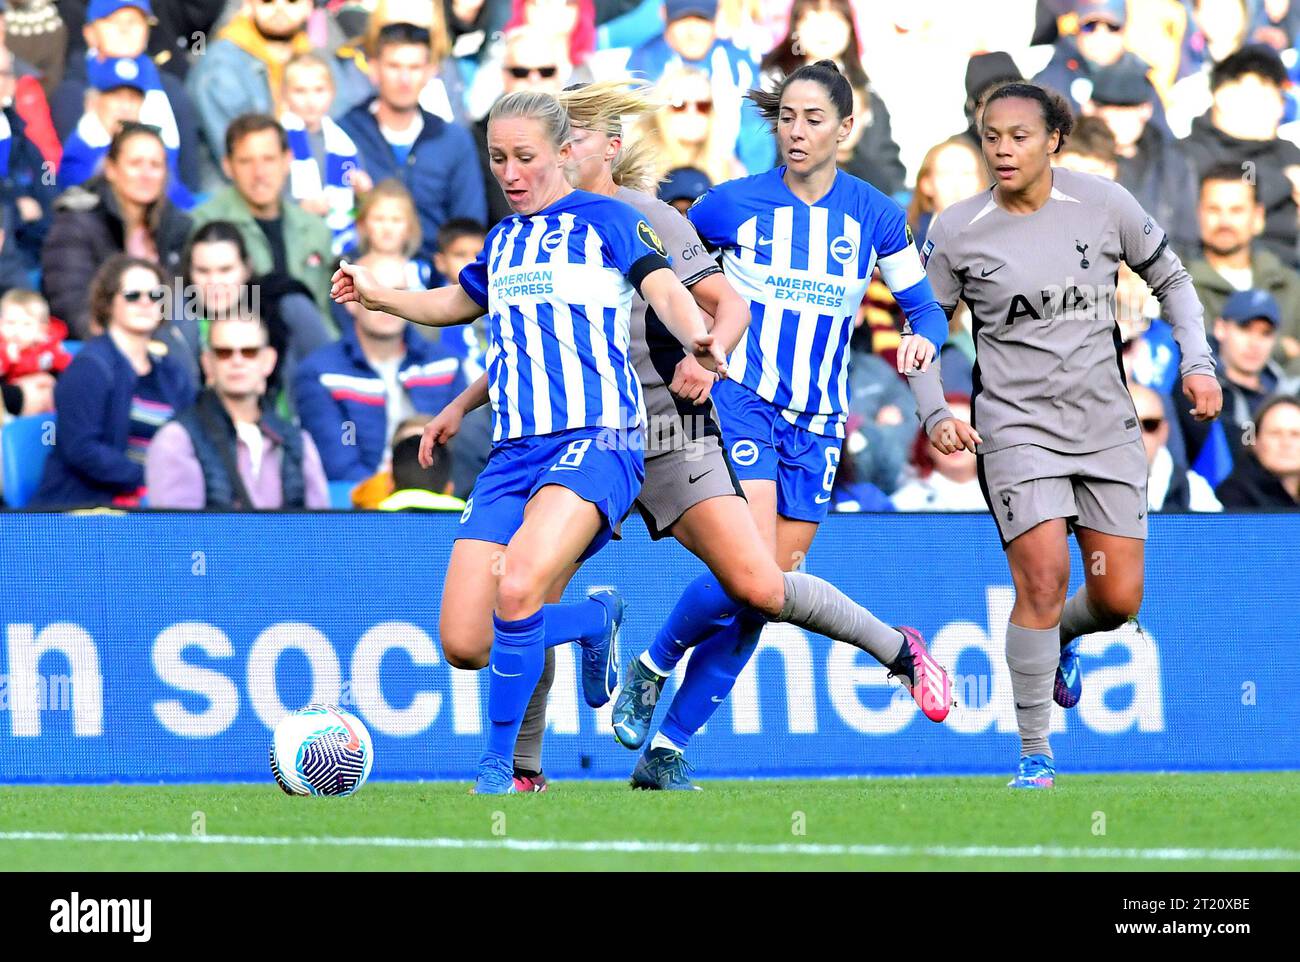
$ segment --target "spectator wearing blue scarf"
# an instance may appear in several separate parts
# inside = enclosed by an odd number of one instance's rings
[[[296,55],[284,66],[283,109],[279,118],[287,136],[292,159],[290,166],[289,184],[292,197],[307,211],[325,219],[333,234],[335,253],[342,254],[355,240],[356,194],[365,193],[373,186],[368,176],[360,169],[356,144],[329,115],[335,96],[335,82],[329,62],[315,52]]]
[[[98,84],[126,81],[144,94],[138,121],[157,128],[174,162],[174,169],[185,186],[194,191],[200,187],[198,117],[182,82],[175,75],[162,73],[146,52],[154,16],[149,0],[91,0],[86,12],[86,22],[83,33],[88,48],[84,56],[70,58],[63,80],[50,99],[51,116],[59,138],[66,144],[75,133],[85,113],[86,89],[105,89]]]
[[[156,97],[163,96],[160,91],[150,91],[135,59],[88,60],[87,69],[90,90],[94,93],[88,98],[88,108],[72,133],[66,138],[59,173],[60,186],[64,188],[83,184],[98,172],[113,135],[123,123],[147,123],[146,115],[167,122],[163,111],[156,109]],[[158,129],[166,149],[169,173],[168,195],[173,204],[184,211],[195,207],[195,198],[181,178],[179,168],[179,137],[173,118],[170,128],[149,123]]]

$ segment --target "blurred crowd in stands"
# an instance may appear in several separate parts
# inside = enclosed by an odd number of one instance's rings
[[[437,331],[329,300],[329,279],[340,258],[360,260],[389,286],[424,290],[454,280],[509,208],[486,163],[486,114],[501,93],[631,75],[654,82],[669,106],[629,138],[648,138],[662,164],[660,197],[683,211],[711,185],[780,164],[773,137],[744,93],[805,62],[834,58],[855,86],[855,126],[839,165],[902,203],[919,246],[935,214],[990,185],[976,128],[982,99],[999,84],[1026,77],[1064,93],[1080,117],[1059,163],[1120,181],[1166,230],[1194,280],[1219,362],[1225,412],[1213,426],[1192,420],[1178,380],[1178,348],[1151,292],[1132,271],[1118,277],[1118,343],[1147,446],[1151,511],[1300,507],[1300,5],[1280,0],[310,0],[0,0],[0,376],[4,394],[5,500],[9,506],[264,509],[341,507],[456,510],[467,495],[490,447],[488,412],[477,411],[427,470],[415,458],[422,426],[484,369],[484,324]],[[834,505],[839,510],[984,510],[972,454],[938,455],[919,433],[910,391],[893,366],[903,316],[878,280],[863,306],[852,343],[851,412]],[[941,358],[953,411],[966,417],[978,386],[970,314],[959,309]]]

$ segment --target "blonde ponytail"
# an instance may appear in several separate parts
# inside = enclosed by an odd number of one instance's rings
[[[641,192],[654,193],[660,179],[657,161],[649,144],[644,142],[628,143],[625,136],[624,120],[632,121],[652,115],[666,106],[665,102],[655,95],[653,86],[643,81],[622,79],[595,82],[563,91],[558,99],[568,114],[573,127],[595,131],[625,140],[611,166],[611,176],[616,185]]]

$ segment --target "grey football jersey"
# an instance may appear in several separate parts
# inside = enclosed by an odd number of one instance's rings
[[[707,417],[711,409],[676,400],[667,389],[673,370],[685,355],[685,350],[638,294],[634,296],[630,322],[631,344],[631,360],[642,388],[651,437],[646,455],[653,456],[659,437],[667,444],[684,414],[692,418]],[[708,253],[690,221],[675,209],[652,195],[620,187],[613,196],[636,209],[645,218],[661,240],[672,269],[684,286],[689,287],[707,276],[722,272],[716,262]]]
[[[1136,413],[1124,379],[1115,313],[1115,287],[1119,264],[1123,260],[1152,287],[1181,347],[1181,373],[1214,373],[1214,363],[1205,337],[1202,310],[1190,279],[1161,229],[1124,187],[1098,176],[1055,168],[1051,198],[1033,214],[1012,214],[997,205],[990,190],[951,206],[933,221],[921,252],[937,300],[950,316],[960,300],[970,307],[976,351],[972,419],[983,440],[980,454],[1019,444],[1035,444],[1065,453],[1086,453],[1118,445],[1140,436]],[[927,433],[949,413],[944,403],[938,363],[909,379],[918,402],[918,413]]]

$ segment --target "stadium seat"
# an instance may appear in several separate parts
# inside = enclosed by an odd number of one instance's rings
[[[2,450],[4,494],[7,505],[14,508],[24,508],[31,500],[39,485],[51,446],[42,442],[47,429],[52,438],[55,427],[55,415],[45,414],[14,418],[0,432],[0,446]]]
[[[328,481],[331,508],[337,510],[352,510],[352,504],[351,495],[356,483],[351,481]]]

